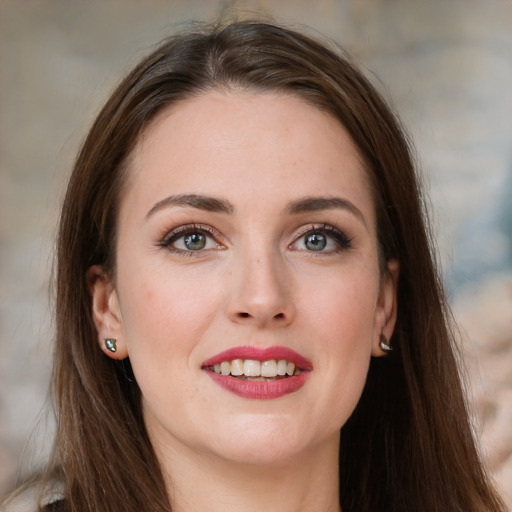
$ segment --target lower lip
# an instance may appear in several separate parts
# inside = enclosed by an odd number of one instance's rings
[[[292,376],[281,379],[262,381],[253,381],[240,379],[232,376],[228,376],[220,374],[207,370],[207,374],[221,387],[243,398],[256,399],[274,399],[297,391],[305,384],[310,372],[305,371],[296,376]]]

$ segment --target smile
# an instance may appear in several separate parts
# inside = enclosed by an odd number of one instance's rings
[[[284,359],[261,361],[249,359],[235,359],[231,361],[227,361],[208,367],[209,370],[221,375],[231,375],[235,377],[239,377],[243,379],[252,380],[256,378],[264,379],[269,378],[274,378],[298,375],[303,371],[293,363]]]
[[[264,349],[253,347],[238,347],[223,352],[204,362],[202,367],[213,380],[224,389],[244,398],[261,399],[268,399],[277,398],[299,390],[305,383],[312,369],[312,365],[310,361],[299,354],[285,347],[272,347]]]

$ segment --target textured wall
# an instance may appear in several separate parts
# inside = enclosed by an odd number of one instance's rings
[[[400,0],[263,1],[235,2],[238,8],[271,14],[281,21],[304,23],[344,44],[384,81],[415,141],[435,212],[434,223],[439,239],[440,257],[457,314],[464,326],[464,345],[478,425],[487,462],[504,488],[512,507],[512,177],[512,3],[508,1],[437,0],[428,2]],[[3,0],[0,4],[0,464],[0,493],[10,485],[29,434],[37,440],[26,448],[24,460],[26,467],[47,451],[51,420],[47,428],[45,402],[52,334],[50,289],[53,241],[60,199],[75,152],[91,120],[117,80],[158,40],[173,31],[176,24],[190,19],[213,20],[228,3],[219,1],[96,1],[80,2]]]

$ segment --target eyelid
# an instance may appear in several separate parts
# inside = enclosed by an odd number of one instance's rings
[[[221,249],[226,247],[222,240],[225,239],[220,232],[211,226],[209,225],[197,223],[191,223],[178,226],[174,228],[166,230],[163,235],[159,237],[159,241],[157,245],[166,248],[171,251],[179,253],[201,253],[209,250],[187,251],[171,247],[172,243],[188,233],[196,232],[200,232],[213,239],[218,247],[215,249]]]
[[[344,232],[338,228],[330,224],[326,223],[311,223],[302,226],[295,231],[292,236],[295,239],[299,238],[313,231],[324,231],[328,233],[337,233],[344,234]]]
[[[339,248],[339,250],[346,250],[352,248],[352,238],[348,236],[346,232],[330,224],[324,223],[312,223],[314,224],[305,225],[296,230],[293,235],[293,240],[289,246],[291,248],[298,243],[301,238],[310,233],[320,232],[332,238]],[[318,251],[318,255],[323,253],[326,254],[332,253],[334,251]],[[314,253],[314,251],[306,251],[309,252]]]

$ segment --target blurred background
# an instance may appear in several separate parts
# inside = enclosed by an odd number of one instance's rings
[[[512,508],[512,2],[508,0],[334,0],[226,1],[212,0],[136,1],[132,0],[40,1],[1,0],[0,11],[0,495],[13,486],[21,465],[25,471],[36,468],[49,449],[53,425],[47,398],[52,334],[52,277],[53,247],[59,206],[75,154],[93,118],[116,83],[154,44],[188,20],[213,21],[226,10],[270,16],[294,26],[304,24],[342,44],[358,58],[374,82],[394,103],[414,141],[433,213],[433,223],[439,246],[439,259],[455,314],[461,325],[461,344],[468,375],[468,388],[483,456]]]

